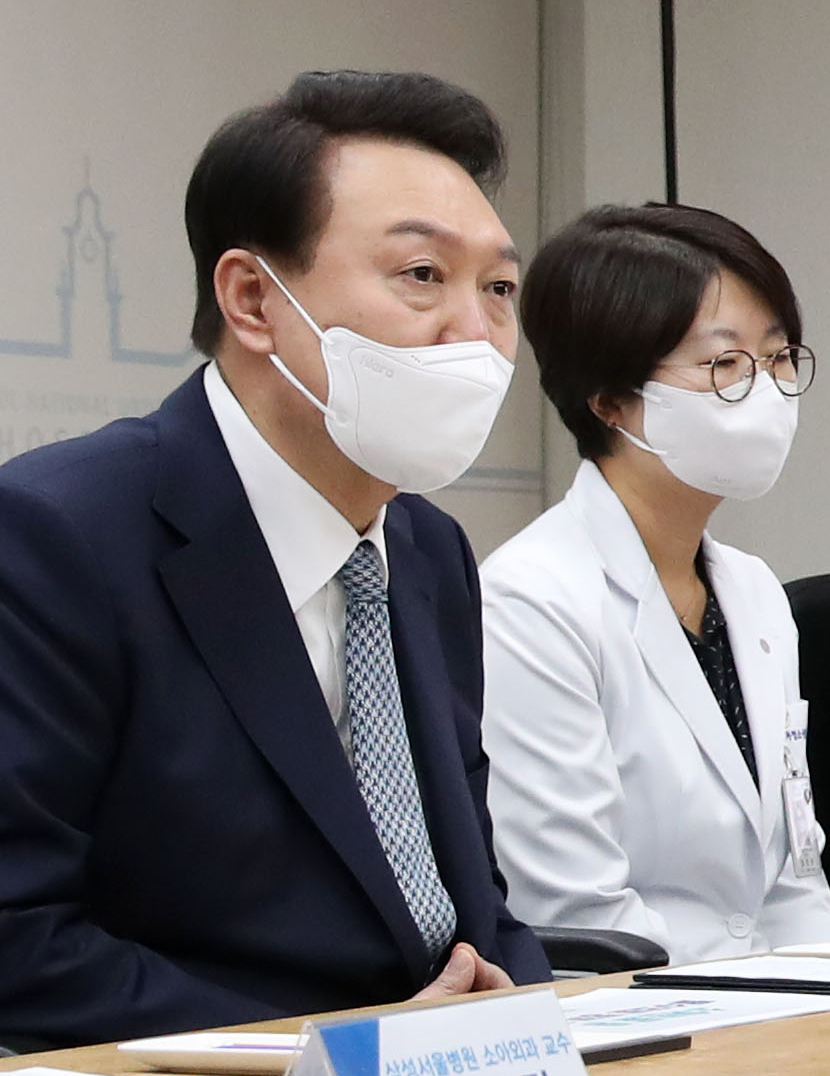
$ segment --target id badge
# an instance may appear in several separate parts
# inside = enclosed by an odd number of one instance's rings
[[[821,864],[811,786],[809,776],[790,776],[783,779],[783,791],[785,812],[794,872],[797,877],[806,877],[820,874]]]

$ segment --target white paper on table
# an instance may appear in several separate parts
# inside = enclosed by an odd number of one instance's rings
[[[792,993],[787,994],[750,991],[652,989],[644,990],[606,988],[560,999],[577,1048],[626,1043],[648,1037],[672,1037],[725,1027],[826,1011],[830,1011],[830,996]]]
[[[20,1072],[26,1071],[27,1076],[94,1076],[94,1074],[90,1074],[57,1068],[44,1066],[33,1066],[25,1067],[25,1064],[18,1069],[5,1070],[7,1071]],[[25,1062],[25,1055],[21,1055],[21,1061]]]
[[[808,957],[825,958],[830,957],[830,942],[822,943],[806,943],[777,947],[772,950],[773,954],[777,955],[797,957]]]

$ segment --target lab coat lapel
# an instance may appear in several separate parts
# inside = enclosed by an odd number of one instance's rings
[[[715,543],[705,536],[704,547],[709,575],[727,624],[728,632],[751,732],[758,773],[762,810],[761,835],[765,846],[771,838],[773,829],[780,814],[780,788],[786,721],[786,699],[781,674],[781,656],[774,653],[780,636],[773,625],[764,622],[762,612],[743,587],[736,586]]]
[[[160,561],[161,578],[191,638],[237,720],[376,905],[401,948],[416,981],[421,981],[427,960],[425,948],[380,845],[321,692],[281,582],[200,387],[172,406],[192,381],[170,399],[159,414],[160,465],[155,508],[182,536],[181,546]]]
[[[636,604],[632,611],[634,638],[652,675],[690,729],[702,750],[740,804],[760,838],[760,813],[758,793],[732,734],[668,599],[638,531],[623,505],[592,463],[581,489],[575,483],[574,492],[591,538],[601,557],[608,578]]]
[[[692,732],[701,749],[722,777],[726,787],[737,799],[760,839],[760,811],[758,794],[747,766],[738,748],[733,734],[710,688],[693,651],[654,571],[649,588],[640,601],[635,629],[635,639],[651,672]]]

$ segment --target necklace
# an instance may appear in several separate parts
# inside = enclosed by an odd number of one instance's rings
[[[686,626],[687,619],[690,615],[697,598],[698,590],[697,585],[699,581],[696,572],[692,581],[692,586],[691,595],[682,612],[678,607],[673,604],[673,608],[681,623]]]

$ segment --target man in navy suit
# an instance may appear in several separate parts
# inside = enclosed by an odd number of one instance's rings
[[[0,471],[0,1043],[69,1045],[509,985],[548,978],[545,959],[531,932],[507,913],[485,805],[487,765],[479,734],[482,683],[477,572],[458,524],[409,490],[427,490],[450,481],[478,452],[506,387],[516,346],[516,250],[485,195],[502,175],[502,145],[498,126],[478,99],[429,76],[337,73],[300,75],[283,98],[230,119],[206,145],[187,190],[187,223],[198,279],[193,341],[211,359],[150,415],[19,457]],[[417,782],[409,804],[426,822],[426,852],[445,905],[436,942],[417,921],[356,780],[346,659],[347,598],[338,572],[361,543],[387,586],[394,664]],[[387,793],[380,810],[401,806]]]

